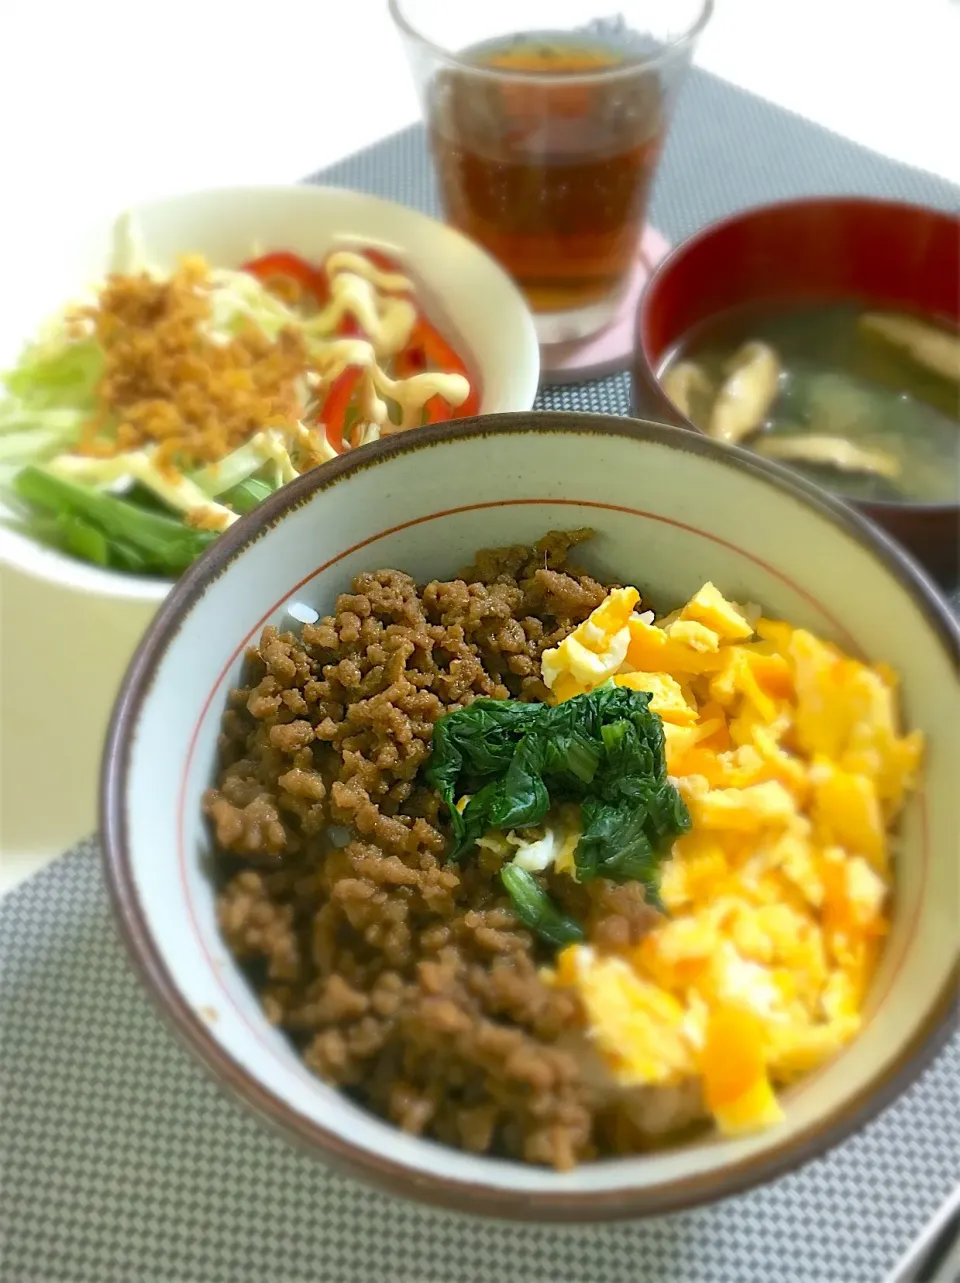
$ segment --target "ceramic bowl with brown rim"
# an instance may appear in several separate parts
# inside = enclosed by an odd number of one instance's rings
[[[216,1079],[253,1111],[339,1168],[397,1193],[465,1211],[530,1220],[589,1220],[646,1215],[699,1204],[774,1178],[842,1140],[908,1087],[945,1038],[953,1019],[957,977],[957,835],[960,831],[958,637],[957,626],[929,583],[893,544],[840,503],[776,466],[698,436],[649,423],[590,415],[530,413],[465,421],[365,447],[289,485],[232,528],[173,589],[144,639],[123,685],[107,742],[102,779],[102,826],[107,878],[119,923],[136,968],[163,1014]],[[238,684],[244,651],[267,622],[291,628],[313,611],[327,612],[355,574],[387,565],[420,579],[451,576],[480,547],[533,541],[547,530],[585,526],[597,532],[583,558],[596,574],[639,585],[653,602],[669,610],[710,579],[736,600],[747,600],[899,671],[906,719],[928,738],[924,782],[905,810],[899,839],[892,927],[866,1007],[863,1030],[837,1059],[783,1093],[786,1121],[761,1133],[732,1139],[710,1132],[661,1152],[582,1164],[566,1173],[456,1150],[403,1133],[313,1076],[282,1033],[270,1025],[218,932],[202,798],[214,772],[221,715],[230,688]]]
[[[633,411],[696,431],[700,430],[665,395],[660,378],[670,355],[695,332],[726,315],[859,302],[866,309],[918,315],[951,327],[960,326],[960,218],[956,214],[898,202],[851,197],[825,198],[816,197],[751,208],[703,228],[674,249],[659,265],[642,295],[637,315],[633,381]],[[889,531],[944,583],[955,585],[960,555],[960,503],[955,498],[928,502],[851,498],[861,511]],[[829,473],[823,472],[823,485],[830,485]]]

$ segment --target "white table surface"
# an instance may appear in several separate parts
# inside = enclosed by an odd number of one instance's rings
[[[201,186],[295,180],[415,121],[419,107],[383,0],[170,0],[125,6],[118,0],[0,0],[0,230],[0,282],[23,277],[48,240],[68,233],[70,226],[162,192]],[[960,118],[955,77],[960,63],[959,0],[717,0],[717,13],[698,50],[699,66],[878,151],[960,182]],[[95,828],[98,754],[114,690],[150,611],[57,593],[2,567],[0,574],[0,895]],[[77,637],[93,639],[83,654],[77,654]]]

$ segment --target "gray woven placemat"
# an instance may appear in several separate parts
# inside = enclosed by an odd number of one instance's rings
[[[955,1040],[898,1104],[840,1149],[773,1185],[712,1208],[635,1225],[553,1229],[472,1221],[393,1200],[327,1172],[319,1163],[271,1135],[216,1089],[160,1023],[129,968],[112,930],[94,842],[80,845],[0,903],[0,1277],[3,1283],[642,1283],[878,1283],[960,1175],[960,1041]],[[947,183],[887,161],[698,72],[683,99],[654,204],[653,219],[672,239],[741,204],[801,192],[866,191],[960,209],[960,194]],[[335,167],[323,179],[366,189],[427,208],[433,199],[420,131],[411,130]],[[617,377],[544,393],[542,405],[627,413],[626,378]]]

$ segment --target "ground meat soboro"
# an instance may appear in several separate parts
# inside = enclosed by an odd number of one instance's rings
[[[567,562],[569,550],[591,532],[551,533],[533,547],[483,551],[458,580],[418,585],[394,569],[360,574],[329,616],[293,635],[267,628],[247,659],[246,684],[232,694],[223,722],[218,779],[204,800],[216,843],[220,923],[228,945],[257,988],[268,1018],[289,1032],[312,1070],[399,1126],[478,1153],[495,1153],[563,1168],[599,1153],[635,1146],[636,1139],[601,1112],[562,1038],[582,1020],[573,994],[542,983],[537,968],[549,956],[513,914],[491,853],[481,851],[458,868],[443,862],[447,841],[436,795],[417,782],[438,717],[478,696],[544,698],[539,665],[542,650],[557,644],[604,599],[606,588]],[[588,890],[559,877],[553,892],[591,924],[591,934],[623,945],[641,937],[651,917],[637,886],[593,883]]]

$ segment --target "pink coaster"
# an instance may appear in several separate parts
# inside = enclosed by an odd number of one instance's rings
[[[615,317],[602,331],[585,339],[541,347],[541,382],[545,385],[564,384],[614,373],[628,368],[634,347],[634,332],[637,309],[641,293],[651,273],[668,252],[670,245],[657,230],[648,226],[644,232],[629,288]]]

